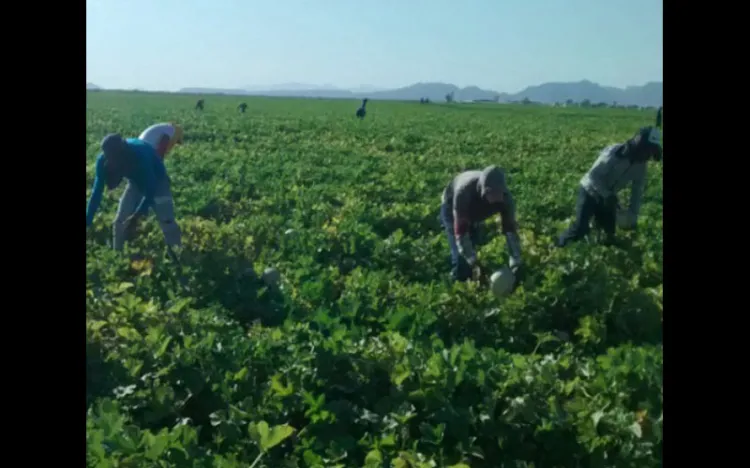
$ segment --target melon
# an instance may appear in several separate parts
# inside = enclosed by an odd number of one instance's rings
[[[515,276],[508,266],[506,266],[492,274],[490,280],[490,287],[493,294],[497,297],[503,297],[507,295],[512,291],[515,280]]]
[[[274,286],[278,284],[281,278],[278,269],[271,267],[267,267],[264,271],[262,275],[262,280],[269,286]]]

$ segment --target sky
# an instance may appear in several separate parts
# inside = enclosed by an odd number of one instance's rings
[[[86,39],[87,81],[106,88],[176,91],[184,87],[243,88],[289,83],[328,84],[349,90],[364,85],[391,89],[419,82],[444,82],[463,87],[473,85],[500,92],[517,92],[528,86],[545,83],[588,80],[607,86],[625,87],[663,79],[663,0],[280,0],[87,0]]]

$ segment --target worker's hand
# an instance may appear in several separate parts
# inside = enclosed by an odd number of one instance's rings
[[[478,281],[482,280],[482,275],[485,270],[478,260],[475,257],[473,265],[471,263],[472,269],[472,277],[474,281]]]
[[[513,264],[511,261],[510,269],[513,274],[515,279],[512,291],[515,291],[518,287],[523,281],[525,277],[525,269],[522,263],[517,263]]]

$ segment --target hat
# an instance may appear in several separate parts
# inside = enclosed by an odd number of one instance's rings
[[[654,127],[648,127],[647,130],[646,138],[649,143],[661,146],[661,133],[658,128]]]
[[[120,155],[125,146],[125,142],[119,134],[113,133],[114,134],[109,134],[103,139],[101,144],[101,148],[105,156],[114,156],[116,157]]]
[[[637,147],[643,147],[646,145],[650,146],[656,149],[656,153],[654,156],[654,160],[660,161],[662,157],[661,136],[661,131],[655,127],[642,127],[637,133],[634,138]]]
[[[482,172],[479,180],[482,187],[481,191],[483,196],[490,192],[502,191],[506,191],[506,179],[504,170],[498,166],[492,165],[485,168]]]

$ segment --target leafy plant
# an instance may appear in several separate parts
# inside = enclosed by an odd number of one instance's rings
[[[550,245],[572,216],[578,181],[603,146],[630,137],[635,129],[654,120],[651,112],[606,108],[553,108],[489,104],[433,104],[372,102],[372,118],[354,123],[349,102],[252,98],[244,114],[236,113],[237,99],[216,95],[203,113],[195,113],[191,96],[98,92],[87,95],[87,197],[93,180],[93,164],[100,138],[112,130],[133,137],[155,121],[177,121],[185,128],[185,142],[166,157],[185,246],[181,270],[164,255],[162,234],[154,221],[144,222],[138,238],[119,256],[108,247],[119,190],[105,193],[100,212],[87,236],[86,346],[87,352],[87,461],[89,466],[298,467],[653,467],[662,465],[662,240],[661,167],[651,166],[638,233],[621,233],[621,248],[583,242],[561,250]],[[480,284],[450,284],[448,246],[438,216],[441,190],[458,171],[490,165],[505,166],[516,201],[528,275],[514,295],[498,301]],[[507,262],[504,237],[487,221],[479,257],[491,269]],[[258,277],[271,265],[283,275],[278,288],[270,288]]]

